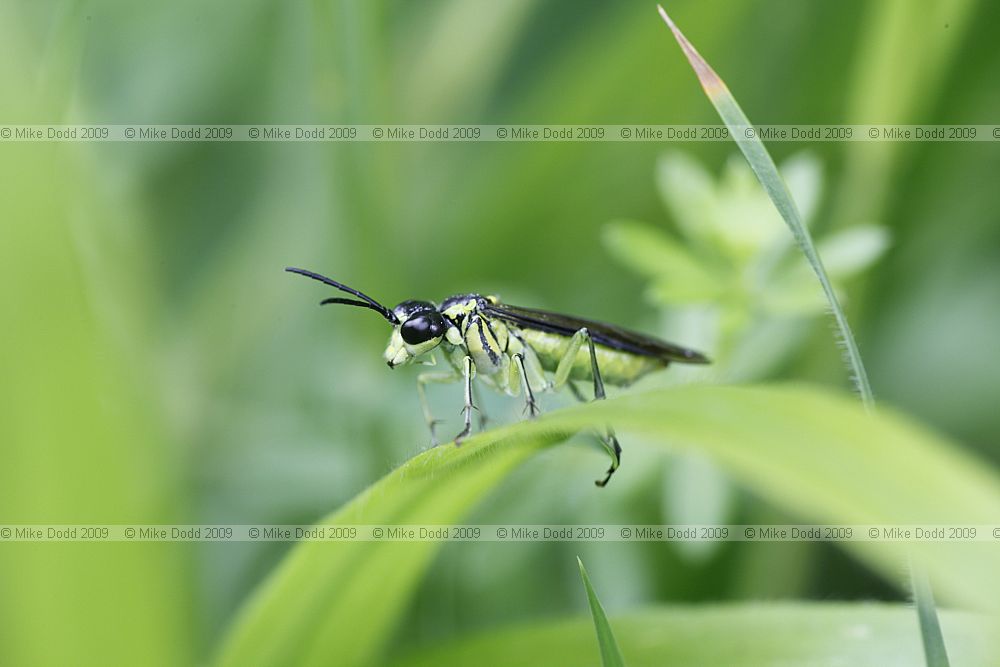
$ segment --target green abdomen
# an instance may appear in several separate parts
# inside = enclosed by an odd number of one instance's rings
[[[667,364],[655,358],[637,355],[596,344],[595,349],[598,364],[603,381],[608,384],[619,386],[628,385],[650,372],[664,368]],[[536,353],[544,370],[554,373],[560,361],[566,353],[571,339],[565,336],[529,329],[519,329],[519,335]],[[570,375],[571,380],[593,380],[589,347],[584,344],[579,350],[574,361]]]

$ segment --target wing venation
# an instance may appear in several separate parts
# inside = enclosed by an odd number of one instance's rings
[[[564,335],[571,336],[582,328],[587,328],[596,344],[634,354],[657,358],[662,360],[696,364],[705,364],[710,363],[709,359],[699,352],[611,324],[556,313],[548,311],[498,303],[488,305],[485,309],[488,314],[518,326]]]

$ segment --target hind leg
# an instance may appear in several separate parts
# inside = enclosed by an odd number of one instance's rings
[[[579,398],[579,390],[569,381],[570,373],[576,361],[577,356],[584,343],[588,345],[594,388],[594,400],[604,400],[606,397],[604,385],[597,359],[595,345],[589,332],[586,328],[582,328],[574,334],[567,349],[557,367],[554,380],[554,387],[558,388],[569,382],[573,393]],[[613,430],[609,426],[605,434],[599,437],[612,459],[612,463],[603,479],[594,481],[597,486],[604,487],[620,465],[622,449]]]

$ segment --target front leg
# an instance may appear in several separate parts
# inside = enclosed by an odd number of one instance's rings
[[[417,387],[418,395],[425,420],[431,433],[432,445],[435,446],[439,445],[436,435],[436,426],[441,420],[435,420],[431,412],[427,398],[425,388],[427,384],[445,384],[457,382],[462,378],[453,370],[451,371],[425,372],[420,374],[417,378]]]
[[[471,420],[472,410],[477,408],[473,403],[472,392],[472,382],[475,372],[475,367],[471,356],[465,356],[463,360],[463,374],[465,386],[464,398],[465,402],[462,412],[464,419],[464,428],[454,439],[456,446],[461,444],[461,441],[471,433]]]

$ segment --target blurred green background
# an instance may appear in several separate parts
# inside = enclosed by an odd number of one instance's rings
[[[666,309],[608,239],[609,220],[638,219],[677,237],[677,209],[663,193],[664,164],[686,158],[720,180],[736,147],[726,143],[124,143],[7,143],[0,144],[0,523],[307,523],[319,519],[428,444],[410,371],[388,373],[380,357],[388,333],[382,321],[363,312],[315,308],[323,290],[280,270],[289,263],[326,273],[389,303],[475,290],[664,334],[690,313]],[[434,123],[719,123],[651,3],[438,1],[423,3],[341,1],[138,4],[1,0],[0,10],[0,123]],[[840,285],[878,398],[949,434],[988,461],[1000,461],[1000,362],[996,342],[1000,321],[1000,152],[993,143],[861,143],[771,144],[777,162],[803,154],[819,177],[812,227],[818,238],[867,223],[884,226],[891,240],[880,260]],[[677,0],[667,7],[757,123],[992,123],[1000,110],[1000,54],[995,39],[1000,7],[990,2]],[[505,623],[580,613],[586,608],[573,557],[583,556],[610,613],[651,603],[781,599],[904,600],[906,591],[827,544],[727,544],[703,550],[662,544],[446,544],[408,610],[393,646],[427,645]],[[290,547],[286,544],[5,544],[0,547],[0,664],[77,664],[90,651],[104,656],[97,664],[204,662],[241,604]],[[795,512],[768,505],[700,458],[664,456],[638,442],[627,442],[624,466],[608,489],[598,493],[590,482],[605,464],[598,453],[581,446],[556,447],[515,472],[470,518],[469,523],[795,522]],[[793,378],[849,386],[826,317],[795,316],[796,338],[779,359],[751,373],[716,371],[712,381]],[[517,402],[490,397],[485,404],[501,423],[519,415]],[[456,415],[458,388],[432,390],[439,414]],[[715,342],[686,337],[679,342],[711,350]]]

